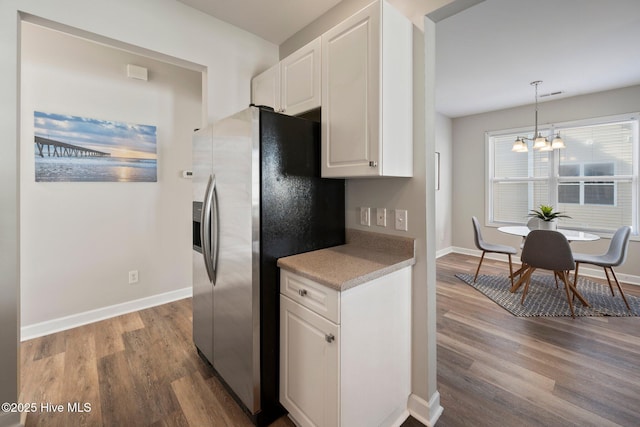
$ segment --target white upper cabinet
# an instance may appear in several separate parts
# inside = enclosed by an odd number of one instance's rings
[[[256,105],[263,105],[271,107],[276,111],[292,115],[300,114],[321,107],[321,88],[320,81],[321,72],[320,37],[313,41],[293,53],[272,67],[252,79],[252,103]]]
[[[359,177],[392,176],[409,177],[413,175],[412,86],[413,79],[412,48],[412,23],[398,11],[384,1],[376,1],[322,35],[321,39],[322,63],[322,177]]]
[[[285,58],[280,62],[281,82],[281,108],[283,112],[289,115],[296,115],[320,107],[321,103],[321,69],[320,65],[321,57],[320,53],[321,45],[320,37]]]
[[[281,107],[280,82],[280,64],[278,63],[260,74],[254,77],[251,82],[252,88],[252,103],[255,105],[272,107],[276,111],[280,111]]]

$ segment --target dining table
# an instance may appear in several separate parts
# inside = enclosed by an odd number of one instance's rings
[[[586,232],[559,228],[560,229],[552,230],[562,233],[566,238],[569,243],[576,241],[580,241],[584,242],[589,241],[595,241],[601,239],[598,235]],[[504,226],[497,228],[500,232],[512,235],[521,236],[523,239],[523,243],[527,235],[533,230],[523,224],[522,226]],[[510,290],[513,294],[523,283],[523,277],[519,277],[521,278],[514,284]],[[527,269],[527,266],[523,264],[520,269],[514,272],[511,277],[521,276],[523,272]],[[580,299],[584,301],[581,295],[578,294]]]
[[[566,237],[569,242],[576,241],[595,241],[601,238],[598,235],[581,231],[572,230],[568,229],[560,229],[560,228],[556,230],[553,230],[562,233]],[[531,230],[527,226],[521,225],[523,226],[503,226],[498,228],[498,231],[508,234],[513,235],[520,236],[524,238],[528,235]]]

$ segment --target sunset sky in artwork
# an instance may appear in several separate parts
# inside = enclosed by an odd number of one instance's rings
[[[58,114],[54,114],[34,111],[34,135],[111,154],[111,157],[139,159],[157,159],[156,127],[149,125],[133,124]]]

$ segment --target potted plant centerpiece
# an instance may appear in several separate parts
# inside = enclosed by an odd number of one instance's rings
[[[557,230],[557,218],[571,218],[571,217],[560,212],[554,211],[552,206],[548,205],[540,205],[538,209],[532,210],[528,216],[533,217],[537,217],[539,220],[539,228],[549,230]]]

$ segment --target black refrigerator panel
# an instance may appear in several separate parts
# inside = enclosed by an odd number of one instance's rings
[[[264,408],[278,407],[279,355],[279,281],[277,258],[343,244],[345,239],[345,180],[320,178],[320,123],[262,110],[260,123],[261,145],[261,312],[260,320],[261,328],[262,396]]]

